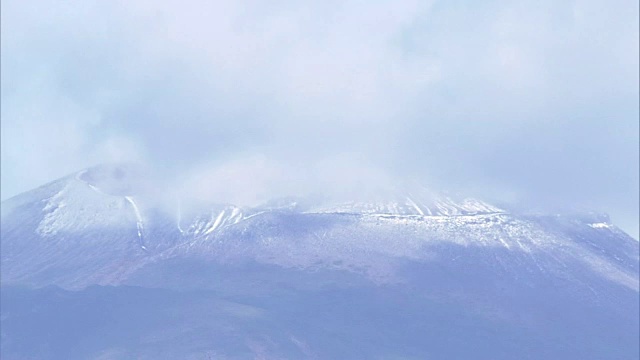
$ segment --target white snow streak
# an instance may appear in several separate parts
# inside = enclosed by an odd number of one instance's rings
[[[504,248],[510,249],[510,247],[507,242],[506,243],[502,237],[497,238],[499,239],[501,243],[506,247]]]
[[[243,220],[246,220],[251,218],[262,214],[268,212],[266,211],[262,211],[258,212],[254,214],[244,217]]]
[[[425,215],[423,211],[420,208],[411,198],[407,197],[407,200],[412,207],[415,208],[415,209],[419,214],[423,216]]]
[[[132,206],[134,210],[137,220],[137,225],[138,235],[141,240],[142,240],[143,230],[144,232],[142,217],[138,208],[132,197],[128,196],[125,196],[125,198]]]
[[[177,227],[180,232],[180,233],[184,233],[184,231],[181,226],[181,217],[182,219],[181,210],[181,204],[182,203],[178,202],[177,215]]]
[[[206,231],[205,234],[209,234],[215,230],[222,222],[222,220],[225,214],[225,210],[223,210],[217,217],[214,222],[213,226]]]
[[[241,214],[240,213],[240,209],[238,208],[234,208],[230,217],[230,219],[235,219],[234,224],[238,223],[242,218]]]
[[[611,227],[612,226],[606,223],[593,223],[591,224],[587,224],[591,227],[595,229],[607,229]]]

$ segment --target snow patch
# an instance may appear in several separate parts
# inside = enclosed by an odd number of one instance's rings
[[[108,195],[91,188],[87,183],[79,179],[81,173],[74,178],[70,178],[67,183],[63,184],[60,190],[52,196],[44,200],[45,204],[42,209],[43,217],[36,229],[36,233],[44,237],[50,237],[62,232],[73,232],[82,231],[87,228],[96,227],[105,228],[126,226],[130,220],[129,216],[125,210],[126,204],[122,197]]]

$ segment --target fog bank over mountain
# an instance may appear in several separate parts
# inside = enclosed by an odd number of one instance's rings
[[[115,162],[136,162],[148,164],[158,189],[173,189],[188,197],[251,204],[273,197],[310,193],[353,194],[410,183],[544,209],[577,208],[609,212],[614,222],[638,239],[638,116],[638,2],[630,1],[609,2],[593,0],[574,2],[482,2],[402,1],[375,2],[314,2],[218,1],[210,5],[187,1],[89,2],[71,6],[52,1],[4,1],[2,12],[2,149],[2,200],[91,165]]]

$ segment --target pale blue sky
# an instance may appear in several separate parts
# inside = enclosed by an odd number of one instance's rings
[[[55,1],[6,1],[2,5],[2,200],[76,170],[105,161],[143,161],[165,170],[168,178],[219,176],[221,171],[254,179],[240,188],[233,180],[226,192],[266,191],[293,172],[321,172],[328,175],[323,183],[338,187],[346,169],[372,179],[420,178],[432,186],[459,189],[491,197],[516,200],[551,209],[573,207],[609,212],[616,223],[638,238],[638,41],[638,1],[329,1],[307,2],[254,0],[203,2],[137,1],[87,1],[71,5]]]

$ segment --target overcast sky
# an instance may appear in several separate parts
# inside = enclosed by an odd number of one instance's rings
[[[81,2],[2,0],[1,161],[2,200],[82,168],[107,161],[137,161],[149,163],[170,178],[207,197],[235,195],[246,201],[269,192],[306,188],[312,180],[334,189],[365,182],[384,183],[412,178],[431,186],[548,208],[587,208],[610,213],[613,221],[638,238],[639,30],[638,0],[530,1],[304,1],[220,0],[204,4],[200,1],[85,1]]]

